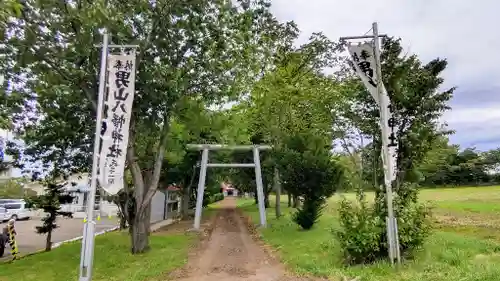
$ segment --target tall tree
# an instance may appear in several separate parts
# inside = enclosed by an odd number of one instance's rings
[[[68,204],[72,202],[74,198],[70,195],[66,194],[65,189],[66,182],[62,183],[57,183],[51,180],[44,182],[45,187],[45,193],[41,195],[32,198],[31,202],[33,206],[44,211],[47,215],[42,220],[43,224],[40,226],[36,226],[36,232],[39,234],[46,234],[46,242],[45,251],[51,251],[52,247],[52,232],[59,226],[55,223],[58,217],[72,217],[72,212],[61,211],[61,205]]]
[[[190,200],[192,195],[196,195],[193,189],[198,183],[199,170],[198,166],[201,159],[201,153],[198,151],[190,151],[186,150],[186,145],[193,143],[207,143],[240,144],[246,141],[246,135],[240,130],[244,129],[237,115],[232,115],[230,110],[216,110],[208,109],[204,104],[199,101],[191,99],[186,99],[177,106],[169,135],[167,154],[160,181],[162,185],[171,184],[175,184],[181,188],[183,193],[182,210],[182,215],[185,219],[188,214],[188,209],[192,203]],[[228,174],[229,170],[219,169],[210,169],[207,174],[207,186],[213,186],[218,184],[215,180],[221,178]],[[210,156],[210,161],[227,162],[228,152],[212,152]]]
[[[446,110],[450,109],[448,102],[453,95],[454,87],[442,92],[438,90],[444,80],[440,76],[447,64],[446,60],[436,59],[424,64],[420,61],[416,55],[404,56],[400,41],[392,38],[384,41],[381,55],[383,80],[394,109],[393,115],[397,123],[395,132],[398,142],[397,167],[397,178],[395,182],[395,190],[401,196],[412,196],[403,189],[403,182],[418,182],[417,168],[438,139],[442,136],[452,132],[440,126],[439,119]],[[376,155],[380,155],[380,130],[378,125],[379,115],[379,110],[372,97],[362,88],[357,89],[363,89],[353,95],[353,107],[356,111],[352,113],[351,119],[355,121],[357,126],[365,135],[374,136],[374,143],[377,150]]]
[[[315,134],[325,139],[328,144],[332,142],[332,125],[335,119],[335,114],[343,100],[335,89],[338,84],[336,80],[323,74],[322,69],[336,65],[337,59],[335,53],[337,45],[323,35],[319,33],[311,36],[309,42],[297,48],[282,49],[277,55],[275,60],[276,66],[272,71],[263,76],[261,80],[254,86],[247,101],[243,104],[241,109],[247,117],[250,122],[249,126],[254,142],[270,144],[279,150],[289,135],[297,135],[305,133]],[[273,155],[264,155],[263,176],[266,187],[266,194],[270,193],[274,175],[274,166]],[[253,178],[252,171],[242,171],[238,174],[242,184],[251,183]],[[242,154],[240,161],[247,160]]]
[[[390,98],[393,110],[393,116],[396,121],[395,134],[398,143],[397,156],[397,176],[392,186],[395,193],[394,208],[398,223],[401,251],[403,255],[423,244],[425,239],[429,235],[430,223],[428,219],[429,212],[417,202],[417,187],[421,178],[418,169],[433,146],[445,135],[452,133],[440,125],[439,119],[446,110],[450,109],[448,102],[452,96],[454,88],[440,92],[440,87],[444,81],[441,75],[447,65],[446,59],[435,59],[425,64],[415,55],[404,55],[400,41],[390,38],[384,40],[381,54],[383,82]],[[339,235],[345,251],[351,259],[358,261],[372,261],[387,255],[387,247],[387,241],[385,220],[387,213],[385,189],[375,185],[376,193],[374,211],[369,210],[366,204],[361,204],[360,208],[354,207],[347,202],[343,202],[340,212],[341,221],[344,231]],[[381,175],[380,146],[379,109],[373,99],[358,80],[358,91],[346,91],[345,95],[351,97],[351,111],[346,114],[363,134],[372,137],[373,158],[377,164],[374,170],[375,179]],[[369,235],[374,241],[361,244],[359,238]],[[352,233],[352,226],[361,228],[359,233]],[[364,227],[373,223],[376,228]],[[364,221],[358,222],[361,216],[365,217]],[[378,183],[383,182],[379,178]]]
[[[433,147],[427,152],[425,157],[418,167],[418,170],[422,177],[421,181],[425,184],[433,183],[442,184],[446,181],[447,171],[454,156],[458,154],[458,146],[453,146],[449,144],[448,139],[444,136],[443,136],[435,140]]]
[[[157,188],[164,160],[173,112],[182,96],[196,97],[210,103],[230,100],[238,96],[265,68],[275,52],[282,45],[280,40],[288,28],[277,22],[269,11],[269,1],[263,0],[233,2],[228,0],[207,1],[155,1],[137,0],[131,1],[57,2],[45,2],[24,0],[21,19],[11,24],[0,45],[2,69],[6,69],[6,79],[16,85],[4,96],[13,106],[24,106],[24,112],[15,111],[10,116],[18,122],[23,121],[24,141],[37,152],[37,157],[63,144],[71,150],[66,154],[68,165],[75,171],[86,171],[90,165],[90,152],[95,121],[99,50],[93,46],[100,42],[99,28],[104,27],[111,33],[113,44],[139,44],[136,64],[136,87],[127,154],[128,168],[132,174],[136,204],[136,214],[132,226],[132,253],[141,253],[149,248],[147,212],[152,198]],[[38,120],[29,120],[25,117],[27,109],[39,116]]]

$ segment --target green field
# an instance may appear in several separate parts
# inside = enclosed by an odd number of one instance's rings
[[[432,189],[422,190],[420,200],[433,205],[436,228],[423,250],[419,252],[414,260],[408,261],[399,269],[394,269],[388,264],[384,262],[374,265],[347,267],[342,264],[341,251],[331,230],[339,227],[336,217],[337,203],[341,197],[354,198],[354,194],[336,195],[329,200],[325,213],[318,224],[310,231],[302,231],[291,221],[290,214],[293,210],[286,207],[285,197],[281,198],[284,217],[276,220],[273,209],[267,209],[269,228],[261,230],[261,235],[264,241],[276,249],[284,263],[292,270],[300,274],[310,274],[338,279],[344,276],[351,277],[360,276],[362,281],[402,280],[415,281],[419,280],[446,281],[450,280],[471,281],[500,281],[500,187],[472,187],[466,188]],[[240,207],[251,216],[253,221],[258,222],[258,211],[252,200],[242,199],[239,203]],[[368,200],[373,199],[373,194],[368,194]]]

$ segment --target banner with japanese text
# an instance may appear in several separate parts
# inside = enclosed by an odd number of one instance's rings
[[[382,142],[383,146],[382,153],[382,158],[385,175],[385,184],[389,185],[395,180],[397,171],[396,167],[397,157],[397,139],[396,135],[397,129],[397,120],[393,117],[392,108],[388,94],[383,84],[381,84],[381,94],[376,87],[379,82],[379,78],[376,73],[375,68],[376,67],[374,51],[374,47],[372,42],[366,42],[364,43],[355,45],[353,44],[348,45],[348,50],[352,60],[350,64],[378,105],[381,112],[381,120],[379,124],[385,138]]]
[[[103,120],[101,134],[102,142],[99,159],[99,181],[104,190],[111,194],[117,194],[124,185],[124,174],[129,134],[129,128],[135,90],[135,54],[127,55],[109,55],[107,61],[108,75],[107,77],[108,89],[104,103]]]

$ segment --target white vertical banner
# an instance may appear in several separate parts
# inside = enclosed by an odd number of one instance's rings
[[[108,86],[103,115],[103,128],[101,132],[102,144],[99,159],[99,181],[104,190],[111,194],[116,194],[124,187],[124,174],[128,142],[130,121],[135,90],[135,53],[124,55],[108,55],[108,73],[107,80]]]
[[[382,139],[382,157],[386,186],[391,184],[394,179],[395,181],[397,171],[396,166],[397,156],[396,152],[397,148],[396,135],[396,123],[392,115],[392,107],[386,90],[383,84],[381,86],[383,92],[379,95],[377,88],[377,84],[379,81],[375,69],[376,65],[375,62],[374,47],[372,42],[366,42],[358,45],[348,44],[348,50],[353,60],[349,62],[378,105],[380,110],[380,126],[382,131],[386,130],[386,137]],[[382,83],[381,78],[380,83]]]

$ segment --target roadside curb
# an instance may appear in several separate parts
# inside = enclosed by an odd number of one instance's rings
[[[150,227],[150,231],[153,232],[155,232],[162,228],[176,223],[180,221],[180,219],[166,219],[168,220],[163,220],[153,223],[151,223]]]
[[[170,220],[165,220],[161,221],[151,224],[151,232],[154,232],[158,230],[163,227],[176,223],[180,220],[178,219],[168,219]],[[65,244],[81,240],[83,239],[83,236],[79,236],[74,238],[58,242],[53,243],[51,249],[54,249],[59,247]],[[120,229],[120,228],[121,227],[118,226],[108,229],[95,233],[94,237],[110,232],[116,231]],[[33,252],[25,254],[26,255],[19,256],[18,260],[34,255],[45,252],[45,251],[46,250],[42,249],[41,250],[37,250]],[[0,264],[5,263],[11,263],[13,259],[9,259],[1,261],[0,259]]]
[[[51,249],[54,249],[59,247],[65,244],[83,239],[83,235],[78,237],[66,240],[59,242],[53,243]],[[45,249],[41,249],[21,256],[17,259],[16,260],[24,259],[24,258],[28,257],[45,252]],[[116,231],[120,229],[119,228],[118,226],[112,228],[95,233],[94,237],[110,232]],[[0,264],[5,263],[11,263],[14,261],[11,259],[7,259],[9,260],[0,261]]]
[[[83,239],[83,235],[78,237],[58,242],[52,244],[52,249],[59,247],[64,244],[76,241]],[[119,229],[119,227],[115,227],[95,233],[94,237],[110,232],[115,231]]]

